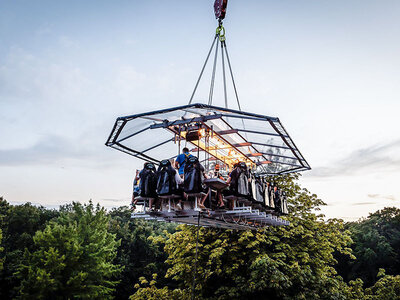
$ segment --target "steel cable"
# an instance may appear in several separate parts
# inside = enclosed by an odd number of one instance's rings
[[[204,63],[198,79],[195,86],[188,104],[190,105],[191,104],[195,93],[197,89],[199,83],[203,74],[205,67],[206,66],[211,53],[214,46],[215,42],[218,37],[218,35],[215,35],[214,39],[207,56],[205,61]]]
[[[212,103],[213,92],[215,80],[216,66],[218,53],[218,49],[219,39],[217,41],[216,47],[214,60],[212,74],[210,87],[209,98],[208,105],[211,105]],[[219,37],[219,34],[217,34],[217,37]]]

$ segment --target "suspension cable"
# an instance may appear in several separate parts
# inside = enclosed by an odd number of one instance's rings
[[[224,42],[224,47],[226,55],[229,68],[232,81],[234,89],[237,102],[239,110],[241,111],[241,108],[238,95],[236,86],[235,82],[231,65],[228,53],[227,48],[225,41]]]
[[[214,38],[213,42],[209,50],[208,54],[204,63],[201,71],[192,94],[188,104],[190,105],[191,104],[196,91],[199,83],[202,77],[204,70],[206,66],[211,53],[214,46],[216,39],[217,41],[218,35],[216,34]]]
[[[210,105],[212,104],[212,100],[214,87],[215,79],[216,67],[218,51],[218,47],[219,39],[217,41],[216,47],[214,60],[212,74],[210,87],[209,98],[208,104]],[[218,32],[217,34],[217,38],[219,36]]]
[[[221,45],[222,62],[223,78],[224,96],[225,104],[225,108],[228,108],[227,92],[226,85],[225,65],[224,58],[224,51],[225,41],[223,41],[222,40]]]
[[[190,105],[192,102],[203,74],[216,41],[217,41],[214,58],[211,80],[209,94],[208,105],[212,105],[212,101],[215,82],[216,66],[217,62],[218,50],[218,43],[221,42],[222,69],[223,73],[224,98],[225,102],[225,108],[229,107],[228,106],[227,92],[226,83],[225,58],[225,56],[228,63],[229,70],[235,94],[236,101],[240,112],[241,111],[241,107],[236,85],[231,64],[226,44],[225,37],[225,29],[222,25],[222,20],[219,20],[218,26],[216,30],[216,34],[211,45],[197,81],[191,96],[188,104]]]
[[[229,57],[227,48],[226,43],[227,42],[223,41],[228,64],[232,81],[233,86],[237,103],[240,112],[241,110],[242,112],[239,99],[235,82],[231,65]],[[241,119],[242,124],[244,129],[246,128],[245,124],[244,119]],[[248,136],[246,132],[245,131],[245,136],[247,140],[248,138]]]

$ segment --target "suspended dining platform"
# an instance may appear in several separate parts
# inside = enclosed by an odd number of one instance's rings
[[[220,165],[226,176],[236,163],[245,162],[253,176],[279,175],[311,169],[310,167],[282,125],[278,118],[224,108],[203,104],[192,104],[132,115],[117,118],[106,145],[143,160],[158,165],[163,159],[175,159],[183,146],[190,148],[191,153],[198,156],[204,165],[206,173],[215,169],[216,164]],[[143,218],[147,220],[154,220],[198,225],[208,227],[242,230],[255,229],[267,226],[276,226],[289,225],[288,221],[281,218],[279,212],[253,200],[256,205],[249,205],[249,201],[241,201],[237,197],[233,209],[211,209],[211,201],[208,209],[198,209],[196,199],[194,204],[181,210],[175,209],[176,198],[172,197],[169,201],[163,201],[158,209],[149,209],[147,199],[140,199],[139,205],[140,209],[132,214],[132,218]]]
[[[285,192],[281,190],[267,177],[302,171],[311,169],[278,118],[242,111],[228,53],[224,28],[222,22],[225,17],[227,0],[215,0],[214,11],[218,24],[211,46],[189,101],[188,105],[175,107],[120,117],[116,121],[107,140],[106,145],[155,165],[163,165],[166,160],[172,167],[182,148],[189,148],[190,154],[196,156],[204,169],[204,173],[213,180],[202,182],[208,190],[208,208],[198,207],[198,202],[202,206],[206,196],[192,196],[192,201],[186,201],[191,198],[187,194],[166,196],[138,197],[138,208],[131,217],[153,220],[191,224],[230,229],[256,229],[261,227],[286,225],[290,222],[279,217],[288,213]],[[208,104],[191,104],[214,46],[215,52],[208,100]],[[225,181],[233,170],[237,170],[239,164],[247,176],[241,183],[250,190],[244,194],[226,196],[228,185]],[[212,105],[218,53],[220,47],[225,108]],[[229,71],[236,100],[239,111],[228,108],[228,95],[226,81],[226,66]],[[223,209],[215,204],[216,200],[225,202],[231,209]],[[157,172],[159,180],[162,176]]]

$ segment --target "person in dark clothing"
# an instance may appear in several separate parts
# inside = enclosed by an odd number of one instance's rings
[[[203,209],[205,208],[204,203],[210,190],[205,190],[203,186],[203,180],[207,178],[204,167],[201,165],[197,157],[193,156],[186,161],[184,169],[184,189],[186,194],[193,193],[197,193],[204,192],[206,195],[199,201],[198,206]]]
[[[216,198],[218,201],[217,205],[218,205],[219,208],[223,208],[225,205],[223,201],[223,191],[221,190],[217,190],[216,193]],[[218,178],[222,180],[225,180],[223,176],[221,175],[220,170],[220,166],[217,162],[217,164],[215,164],[214,174],[214,178]]]
[[[233,169],[229,175],[228,180],[225,182],[228,184],[232,183],[230,182],[235,182],[237,179],[239,174],[239,170],[238,168],[239,164],[237,162],[235,165],[234,163]],[[230,190],[233,190],[234,188],[230,186]]]
[[[280,213],[282,212],[281,207],[281,198],[280,191],[279,191],[277,186],[275,184],[274,189],[274,199],[275,211],[279,212]]]
[[[242,183],[242,187],[239,187],[239,181],[241,174],[246,175],[247,171],[247,167],[245,163],[244,162],[240,162],[236,164],[235,164],[233,169],[229,176],[228,180],[225,182],[230,185],[228,190],[224,190],[223,193],[226,196],[234,195],[236,196],[240,195],[241,196],[247,196],[248,192],[248,185],[249,179],[245,176],[243,177],[248,179],[246,180],[245,178],[245,182]],[[230,205],[231,210],[234,206],[234,200],[232,199]]]
[[[233,193],[232,194],[236,195],[245,196],[245,197],[249,195],[249,182],[250,182],[248,174],[247,166],[244,162],[240,162],[236,164],[235,163],[234,168],[228,178],[227,182],[229,185],[229,191]]]
[[[140,172],[138,176],[140,180],[139,185],[139,192],[140,196],[148,198],[150,198],[149,203],[149,208],[152,209],[154,199],[157,197],[156,192],[156,172],[154,164],[150,162],[145,162],[143,168]]]

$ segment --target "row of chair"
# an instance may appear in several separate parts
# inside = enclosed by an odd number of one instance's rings
[[[251,174],[244,163],[235,165],[234,169],[228,179],[229,185],[225,191],[219,190],[212,193],[211,188],[204,189],[201,166],[196,158],[192,158],[185,166],[184,181],[180,185],[178,184],[181,180],[176,171],[168,160],[162,161],[157,171],[153,163],[146,163],[143,170],[139,174],[140,179],[139,192],[133,204],[142,205],[150,209],[163,210],[167,209],[169,211],[173,210],[192,209],[197,210],[204,209],[203,203],[206,203],[209,209],[215,210],[220,208],[217,204],[221,198],[229,209],[245,205],[278,214],[288,214],[286,193],[278,188],[277,186],[265,181],[265,178]],[[205,202],[207,194],[209,201]]]

